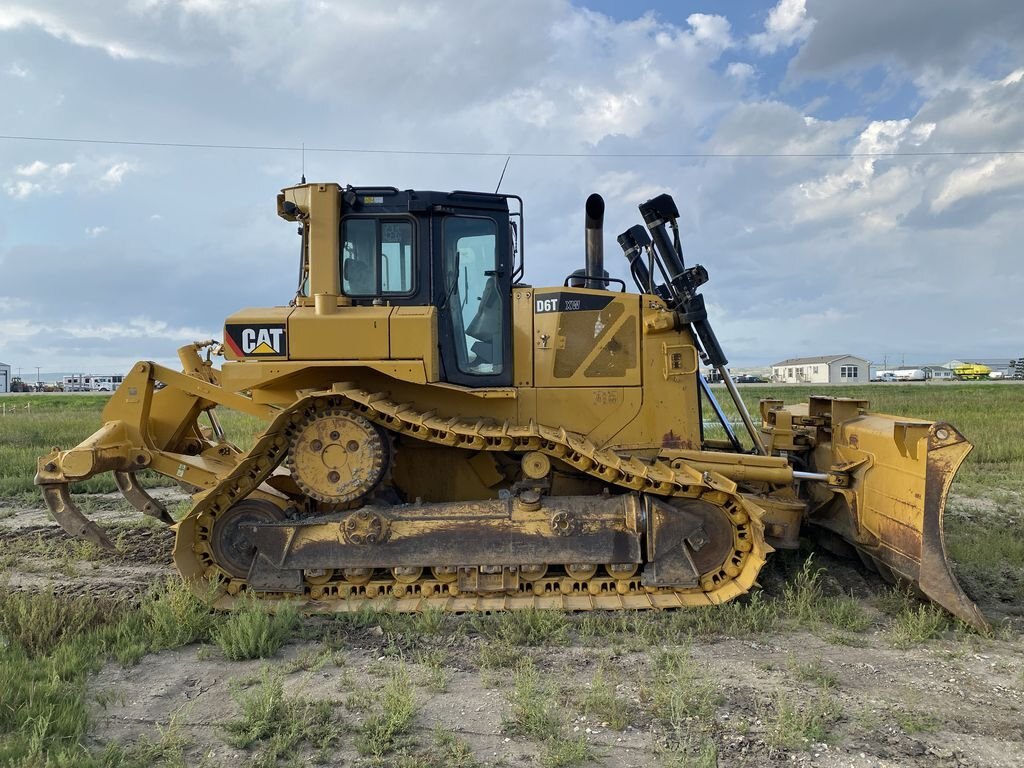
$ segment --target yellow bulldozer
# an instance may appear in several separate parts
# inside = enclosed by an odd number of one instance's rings
[[[139,361],[109,400],[101,429],[76,447],[40,458],[36,480],[54,517],[68,532],[113,549],[110,537],[74,505],[71,484],[108,470],[133,506],[175,528],[174,562],[196,592],[227,608],[241,595],[302,602],[310,611],[348,611],[370,604],[411,612],[432,606],[451,611],[550,608],[569,610],[669,608],[721,604],[751,591],[770,552],[797,547],[803,535],[911,584],[969,624],[984,629],[985,619],[951,574],[943,542],[943,511],[950,483],[972,445],[951,425],[871,413],[865,400],[814,396],[802,406],[762,400],[756,425],[734,386],[699,291],[708,271],[684,264],[675,202],[664,194],[639,205],[643,221],[618,237],[637,293],[604,271],[603,200],[594,194],[585,202],[585,263],[555,288],[525,284],[523,200],[514,195],[301,183],[277,195],[277,214],[298,226],[301,239],[297,293],[287,306],[244,309],[226,319],[222,341],[200,341],[179,350],[183,371]],[[177,522],[138,483],[143,469],[166,475],[192,493],[192,508]],[[236,409],[266,422],[251,448],[235,445],[220,424],[218,409]],[[717,371],[733,404],[723,408],[700,371],[702,364]]]

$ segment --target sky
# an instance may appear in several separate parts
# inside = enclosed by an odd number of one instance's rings
[[[627,276],[615,235],[640,221],[636,205],[664,191],[677,199],[686,263],[702,263],[712,276],[704,290],[713,325],[733,366],[766,365],[785,358],[835,353],[919,363],[1024,355],[1024,215],[1024,5],[1017,0],[873,0],[685,1],[553,0],[414,0],[383,3],[299,0],[132,0],[86,4],[76,0],[0,0],[0,307],[0,361],[29,370],[123,372],[138,358],[173,364],[178,345],[220,336],[223,318],[241,308],[286,304],[295,291],[298,241],[293,226],[274,215],[277,190],[300,179],[420,189],[493,191],[510,154],[501,190],[525,198],[526,281],[555,286],[583,263],[585,198],[595,190],[606,198],[605,260],[612,275]],[[151,146],[119,142],[285,148],[276,150]]]

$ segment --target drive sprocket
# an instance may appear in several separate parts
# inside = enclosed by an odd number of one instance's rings
[[[380,428],[361,415],[345,409],[332,409],[310,415],[299,427],[291,442],[287,464],[295,481],[306,495],[321,502],[336,504],[351,502],[369,493],[383,478],[388,468],[390,457],[387,437]]]

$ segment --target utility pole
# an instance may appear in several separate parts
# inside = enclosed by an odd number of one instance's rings
[[[41,381],[40,372],[41,366],[35,366],[37,373],[37,389],[41,390]]]

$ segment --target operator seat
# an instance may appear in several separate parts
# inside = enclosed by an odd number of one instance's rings
[[[470,347],[479,362],[492,364],[501,360],[495,360],[495,342],[497,341],[498,356],[500,359],[501,341],[500,336],[502,328],[502,304],[495,277],[491,276],[487,279],[476,314],[466,328],[466,335],[478,340]]]

